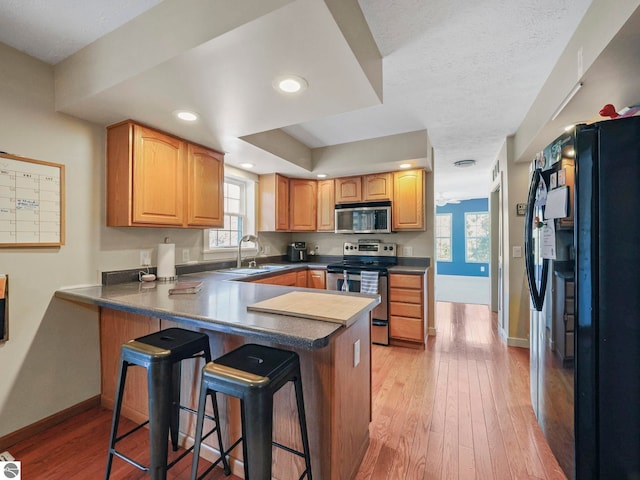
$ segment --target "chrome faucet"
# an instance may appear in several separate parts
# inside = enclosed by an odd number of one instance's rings
[[[258,237],[254,235],[244,235],[240,240],[238,244],[237,268],[240,268],[242,263],[242,242],[255,242],[259,252],[260,248],[260,245]],[[255,267],[255,257],[252,262]],[[251,261],[249,265],[251,267]]]

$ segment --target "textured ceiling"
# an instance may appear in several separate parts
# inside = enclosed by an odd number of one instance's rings
[[[358,0],[383,59],[383,104],[338,113],[298,115],[302,122],[276,125],[262,122],[270,128],[279,127],[311,148],[326,146],[426,129],[434,146],[437,190],[443,195],[465,198],[486,195],[490,167],[506,137],[517,130],[562,51],[590,4],[591,0],[452,0]],[[160,2],[156,0],[4,0],[0,5],[0,41],[53,65]],[[477,159],[477,167],[463,170],[450,166],[454,161],[468,158]],[[297,0],[299,5],[313,5],[312,0]],[[220,5],[238,5],[233,2],[218,1]],[[135,90],[142,93],[146,90],[138,85]]]
[[[17,49],[51,64],[55,64],[162,1],[161,0],[4,0],[0,4],[0,41]]]

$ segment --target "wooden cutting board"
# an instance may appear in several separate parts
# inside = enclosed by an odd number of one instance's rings
[[[333,322],[345,325],[373,301],[373,298],[345,295],[295,291],[247,306],[247,310],[288,315]]]

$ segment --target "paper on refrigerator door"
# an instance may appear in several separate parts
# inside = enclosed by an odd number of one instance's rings
[[[541,228],[541,255],[543,259],[556,259],[556,238],[554,221],[550,220],[544,224]]]
[[[544,216],[545,220],[548,219],[562,218],[567,217],[568,199],[568,187],[564,186],[550,191],[547,193],[546,208],[545,206]]]

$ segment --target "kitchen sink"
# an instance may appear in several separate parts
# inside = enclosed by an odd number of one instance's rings
[[[223,273],[245,275],[251,275],[265,273],[286,268],[288,265],[270,264],[266,264],[255,267],[244,267],[236,268],[238,267],[216,270],[216,273]]]

